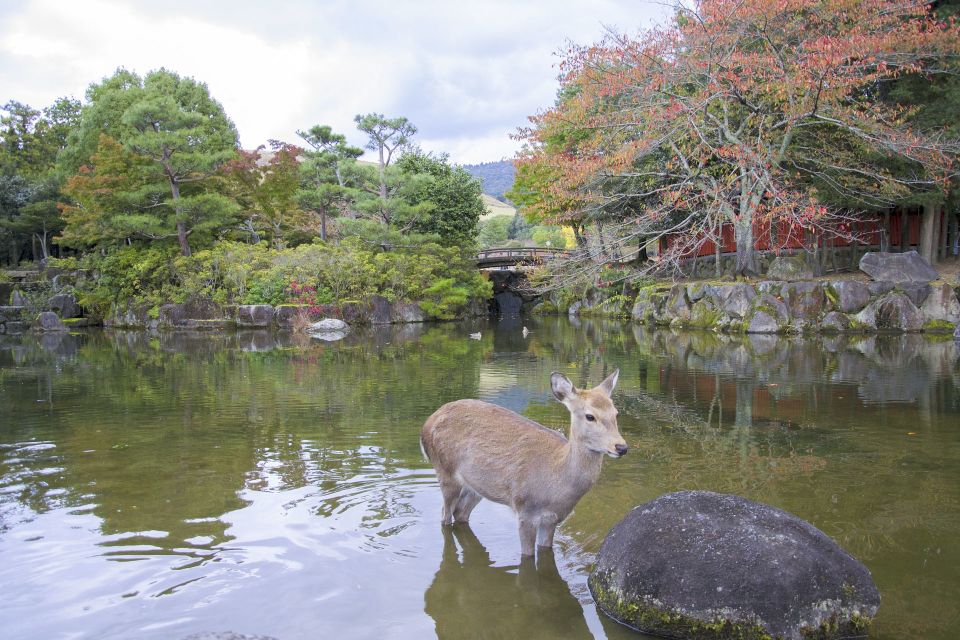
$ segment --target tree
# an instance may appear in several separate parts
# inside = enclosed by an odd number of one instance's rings
[[[59,197],[60,180],[55,170],[57,156],[65,146],[67,137],[79,118],[80,104],[74,99],[60,98],[41,111],[16,101],[9,101],[2,109],[6,114],[0,118],[0,174],[7,176],[3,188],[6,192],[12,189],[25,199],[17,206],[11,206],[13,200],[4,197],[6,203],[0,216],[0,228],[9,241],[9,258],[12,263],[18,261],[23,244],[31,244],[36,258],[46,259],[51,253],[50,238],[62,228],[63,223],[56,204]]]
[[[301,205],[318,213],[320,217],[321,240],[327,241],[327,218],[335,212],[346,207],[346,201],[353,190],[348,186],[344,177],[343,164],[352,162],[362,155],[363,150],[347,144],[345,135],[334,133],[329,125],[316,125],[306,131],[296,132],[313,150],[304,152],[305,159],[301,166],[301,187],[298,193]]]
[[[702,0],[689,9],[681,8],[671,25],[636,39],[614,33],[597,46],[572,48],[564,60],[561,97],[555,107],[533,118],[533,127],[521,133],[529,146],[520,166],[535,175],[534,208],[542,212],[577,212],[583,218],[613,212],[628,230],[616,236],[618,244],[641,236],[670,234],[676,241],[666,259],[678,260],[715,236],[723,223],[733,224],[737,248],[737,274],[755,273],[754,232],[774,229],[789,234],[799,229],[842,234],[843,213],[821,201],[816,185],[826,185],[852,202],[892,201],[909,190],[942,190],[956,146],[905,125],[903,111],[878,99],[877,85],[907,73],[938,71],[931,61],[943,61],[960,49],[957,27],[934,20],[923,4],[901,0],[838,0],[827,3],[810,0]]]
[[[272,247],[280,249],[286,245],[286,239],[293,230],[308,231],[309,223],[298,203],[297,192],[300,185],[300,164],[298,157],[303,151],[298,147],[277,141],[271,141],[271,150],[267,152],[264,144],[251,152],[239,150],[235,159],[222,166],[220,170],[229,184],[228,193],[239,206],[244,222],[243,230],[251,234],[255,242],[259,242],[261,231],[269,234]]]
[[[508,237],[508,231],[511,221],[511,217],[507,215],[497,215],[484,220],[480,226],[478,238],[480,245],[484,248],[496,247],[506,244]]]
[[[64,155],[63,167],[80,169],[96,152],[104,138],[97,136],[97,147],[90,142],[93,132],[100,130],[119,143],[137,162],[130,166],[136,173],[127,183],[137,188],[123,197],[129,210],[122,218],[132,235],[153,240],[176,237],[183,255],[192,254],[188,237],[195,232],[214,232],[228,226],[236,205],[215,191],[211,178],[220,166],[236,156],[237,131],[220,104],[211,97],[206,85],[161,68],[149,73],[141,80],[135,74],[122,70],[99,85],[94,85],[87,91],[91,104],[84,108],[79,126]],[[114,161],[121,156],[111,149],[110,156]],[[119,172],[124,168],[114,162],[111,166]],[[94,171],[99,178],[108,178],[102,171]],[[94,148],[92,156],[85,155]]]
[[[356,115],[354,119],[359,130],[368,136],[367,149],[378,152],[378,174],[377,193],[379,197],[378,211],[380,220],[386,224],[390,223],[392,213],[389,200],[389,182],[387,172],[395,153],[403,150],[408,146],[413,135],[417,134],[417,128],[404,117],[386,118],[383,114],[375,113],[371,113],[364,115]]]
[[[429,203],[429,212],[413,222],[413,230],[427,234],[437,234],[445,245],[461,245],[474,242],[480,217],[486,211],[482,198],[480,182],[460,166],[450,166],[446,153],[436,156],[417,149],[405,153],[397,163],[398,168],[409,177],[425,176],[430,179],[414,182],[415,186],[407,195],[408,202],[414,206]]]

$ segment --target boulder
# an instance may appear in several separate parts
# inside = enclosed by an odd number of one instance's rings
[[[663,321],[664,317],[664,308],[667,298],[667,292],[650,287],[639,290],[631,312],[632,317],[639,322],[655,323]]]
[[[573,302],[568,308],[568,316],[574,317],[578,315],[583,305],[582,301],[577,300]]]
[[[922,304],[921,310],[927,322],[936,321],[955,324],[960,323],[960,303],[954,290],[948,283],[932,286],[929,294]]]
[[[740,497],[701,491],[670,493],[634,509],[607,534],[587,584],[597,604],[607,616],[638,630],[660,636],[686,639],[801,640],[814,637],[826,640],[864,635],[879,606],[880,596],[868,570],[816,527],[787,512]]]
[[[82,315],[81,309],[75,296],[69,293],[61,293],[50,297],[47,303],[49,310],[56,312],[60,318],[66,319],[79,317]]]
[[[776,333],[779,329],[778,321],[765,311],[758,311],[751,318],[745,332],[753,334],[770,333]]]
[[[836,311],[830,311],[823,319],[820,324],[820,331],[826,333],[836,333],[849,331],[851,327],[851,323],[848,317],[843,313]]]
[[[954,333],[953,335],[955,340],[960,341],[960,324],[958,324],[955,328]]]
[[[10,320],[13,321],[18,321],[22,319],[25,307],[21,306],[0,306],[0,321]]]
[[[342,320],[333,318],[326,318],[313,323],[306,329],[310,333],[329,331],[343,331],[347,332],[351,329],[348,324]]]
[[[34,325],[34,329],[43,332],[66,332],[67,328],[56,313],[52,311],[43,311],[37,315]]]
[[[29,301],[26,295],[19,289],[14,289],[10,295],[9,301],[11,306],[28,306]]]
[[[349,325],[342,320],[331,318],[326,318],[311,324],[306,330],[310,337],[324,341],[330,342],[340,340],[346,337],[350,330]]]
[[[912,332],[921,330],[923,326],[923,315],[903,293],[897,292],[891,292],[867,305],[856,317],[857,322],[864,328],[880,330]]]
[[[784,301],[775,295],[768,293],[764,293],[759,297],[755,303],[755,307],[759,310],[767,311],[782,327],[789,323],[790,317],[789,309]]]
[[[867,284],[868,290],[872,296],[876,297],[881,296],[893,290],[896,286],[893,282],[883,281],[872,281]]]
[[[815,275],[812,268],[807,261],[805,255],[801,254],[792,256],[778,256],[773,259],[767,271],[767,275],[770,279],[791,282],[812,279]]]
[[[870,290],[866,284],[862,282],[850,280],[842,280],[833,282],[830,286],[835,294],[835,304],[838,310],[844,313],[856,313],[860,311],[870,302],[871,296]]]
[[[391,322],[396,323],[419,323],[427,321],[427,315],[416,302],[397,302],[392,305],[391,314]]]
[[[237,306],[235,318],[238,327],[253,328],[264,328],[272,325],[275,317],[275,310],[272,305],[262,304]]]
[[[709,297],[704,297],[694,303],[691,308],[689,324],[691,327],[708,329],[713,328],[723,315],[717,308],[713,302]]]
[[[895,288],[903,293],[915,306],[920,307],[928,296],[932,288],[928,283],[914,283],[902,283]]]
[[[888,281],[898,284],[907,282],[920,283],[927,283],[937,279],[940,275],[915,250],[903,253],[867,252],[861,259],[859,265],[860,270],[868,274],[874,281]]]
[[[693,304],[703,298],[706,293],[706,285],[703,283],[692,283],[687,285],[686,289],[687,299]]]
[[[214,320],[223,318],[223,309],[211,300],[199,297],[184,303],[172,303],[164,304],[159,307],[156,325],[162,328],[179,327],[187,327],[189,320]]]
[[[374,295],[369,299],[370,307],[370,313],[369,320],[371,324],[389,324],[393,322],[392,315],[392,306],[389,300],[382,296],[378,295]]]
[[[687,323],[690,319],[690,304],[687,298],[687,286],[678,284],[673,286],[670,290],[665,303],[664,312],[666,318],[672,321],[677,320],[681,323]]]
[[[756,291],[751,285],[744,283],[720,286],[715,288],[717,294],[721,301],[721,307],[723,311],[733,318],[744,319],[750,314],[753,306],[753,302],[756,297]]]
[[[805,323],[815,323],[825,312],[826,297],[823,288],[819,282],[795,282],[784,285],[781,291],[782,297],[789,310],[791,317]]]
[[[279,327],[285,329],[291,329],[296,318],[300,315],[305,313],[309,313],[309,305],[303,305],[283,304],[275,307],[274,316],[274,323]]]
[[[158,320],[150,317],[150,306],[146,304],[141,303],[139,304],[133,304],[123,307],[112,307],[110,313],[104,320],[104,326],[118,328],[143,328],[156,329],[158,325]]]

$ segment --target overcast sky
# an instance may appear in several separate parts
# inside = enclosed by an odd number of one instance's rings
[[[122,66],[142,74],[162,66],[206,83],[238,127],[244,148],[252,148],[272,138],[297,143],[296,130],[328,123],[357,145],[364,141],[352,122],[355,114],[373,112],[407,117],[420,129],[416,139],[426,150],[449,153],[455,162],[474,163],[512,157],[518,145],[508,137],[532,114],[551,105],[557,88],[557,54],[568,40],[582,45],[600,40],[607,26],[633,34],[655,22],[662,22],[670,11],[663,2],[636,0],[517,0],[465,2],[454,0],[318,0],[312,1],[255,0],[0,0],[0,104],[12,99],[42,108],[63,94],[83,98],[86,87]]]

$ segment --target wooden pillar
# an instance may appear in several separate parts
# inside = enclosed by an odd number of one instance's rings
[[[883,212],[883,222],[881,226],[880,241],[880,252],[890,252],[892,243],[891,238],[891,214],[889,210]]]
[[[910,237],[911,219],[908,211],[902,210],[900,213],[900,244],[899,251],[902,253],[910,250]]]

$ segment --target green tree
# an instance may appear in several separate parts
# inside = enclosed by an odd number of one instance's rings
[[[136,189],[124,195],[128,210],[122,218],[130,235],[154,240],[175,237],[184,256],[192,254],[188,236],[198,232],[212,233],[230,225],[236,205],[217,191],[211,178],[220,166],[236,156],[237,131],[220,104],[211,97],[206,85],[163,69],[148,73],[141,81],[136,75],[121,69],[112,77],[88,90],[89,105],[84,108],[76,135],[71,136],[62,167],[78,169],[91,159],[103,138],[97,137],[97,147],[90,142],[93,133],[100,130],[115,139],[134,157],[146,163],[134,163],[138,178],[127,182]]]
[[[508,239],[508,230],[513,217],[506,215],[497,215],[489,218],[483,221],[480,226],[478,238],[480,245],[484,248],[500,246],[506,243]]]
[[[461,245],[472,242],[477,233],[479,220],[485,209],[481,195],[481,183],[459,166],[450,166],[446,153],[438,156],[418,150],[414,150],[403,154],[396,164],[407,176],[427,176],[430,180],[416,181],[408,196],[411,205],[430,203],[429,213],[417,219],[413,224],[414,230],[423,233],[437,234],[445,245]]]
[[[320,217],[320,231],[322,240],[327,241],[327,220],[329,216],[343,209],[355,190],[348,185],[344,177],[343,165],[351,164],[363,153],[362,149],[348,145],[344,135],[335,133],[329,125],[316,125],[305,131],[296,132],[311,148],[303,153],[304,160],[301,164],[301,185],[298,195],[302,206],[317,213]]]
[[[390,201],[391,186],[388,171],[394,156],[409,146],[412,137],[417,133],[417,128],[404,117],[388,118],[378,113],[371,113],[364,115],[356,115],[354,119],[359,130],[369,136],[365,148],[378,153],[376,192],[379,198],[375,212],[383,224],[391,224],[394,211]]]

